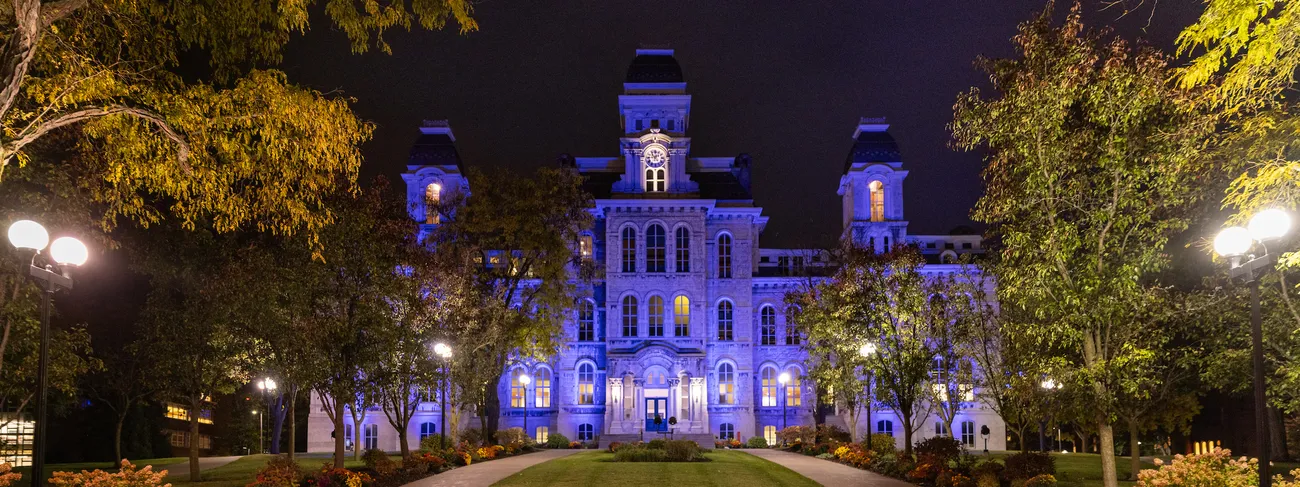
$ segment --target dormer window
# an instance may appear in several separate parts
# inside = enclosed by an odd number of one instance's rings
[[[662,192],[666,191],[666,167],[668,160],[668,154],[665,148],[658,144],[652,144],[644,149],[642,153],[642,160],[645,170],[645,192]]]
[[[435,182],[427,185],[425,193],[425,215],[427,224],[435,224],[439,223],[440,218],[438,206],[439,205],[442,188],[441,184]]]
[[[870,196],[870,213],[872,222],[882,222],[885,220],[884,215],[884,201],[883,182],[878,181],[873,181],[869,184]]]

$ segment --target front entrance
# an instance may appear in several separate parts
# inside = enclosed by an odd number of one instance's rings
[[[646,416],[645,417],[645,431],[652,432],[667,431],[668,427],[667,402],[667,398],[647,398],[645,405]],[[658,424],[655,423],[658,418]]]

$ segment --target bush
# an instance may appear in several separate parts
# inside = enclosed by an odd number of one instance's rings
[[[647,448],[661,450],[665,449],[667,441],[663,439],[653,439],[646,444]]]
[[[745,444],[746,448],[763,449],[768,448],[767,442],[765,438],[761,436],[754,436],[749,439]]]
[[[1029,479],[1024,483],[1025,487],[1048,487],[1057,485],[1057,482],[1055,478],[1052,474],[1040,474]]]
[[[991,478],[994,485],[998,483],[999,479],[1003,477],[1002,473],[1005,467],[1002,463],[990,460],[978,463],[971,470],[971,477],[980,483],[985,483],[984,478]]]
[[[1043,474],[1056,474],[1054,458],[1045,453],[1031,452],[1022,452],[1008,456],[1005,460],[1005,468],[1002,473],[1002,479],[1010,481],[1031,479]]]
[[[873,454],[863,448],[858,444],[849,443],[838,447],[834,450],[833,456],[840,461],[853,467],[865,469],[871,467]]]
[[[482,444],[484,439],[482,431],[477,428],[469,428],[460,433],[459,438],[460,442],[464,442],[474,446],[478,446]]]
[[[880,455],[870,461],[869,469],[880,474],[893,477],[900,477],[911,469],[903,470],[899,464],[899,457],[895,454],[891,453]]]
[[[515,427],[502,429],[497,431],[494,436],[498,444],[505,445],[510,445],[521,446],[532,439],[524,432],[523,428]]]
[[[614,455],[614,461],[619,462],[664,462],[666,457],[666,452],[663,450],[651,449],[643,447],[625,447],[619,449]]]
[[[614,461],[619,462],[678,462],[707,461],[699,447],[695,442],[688,440],[651,440],[656,447],[652,447],[648,444],[624,444],[615,449]]]
[[[570,440],[564,435],[557,433],[552,433],[548,435],[546,445],[545,443],[546,448],[557,449],[563,449],[569,447]]]
[[[613,453],[617,451],[623,444],[623,443],[615,441],[610,443],[608,447],[610,452]]]
[[[778,438],[782,443],[788,446],[796,444],[814,444],[816,431],[812,427],[798,426],[791,426],[778,431]]]
[[[382,477],[390,475],[396,471],[398,465],[383,450],[375,449],[367,449],[362,456],[362,460],[366,467],[376,472],[376,474]]]
[[[315,473],[312,478],[305,481],[313,485],[319,486],[340,487],[353,487],[369,485],[373,483],[373,479],[368,475],[364,473],[356,472],[343,468],[333,468],[330,463],[325,463],[320,471]]]
[[[571,441],[568,446],[569,449],[583,449],[585,446],[582,442],[578,441]]]
[[[828,460],[832,460],[835,458],[833,454],[829,453],[824,453],[822,454],[816,455],[816,458],[821,459]]]
[[[82,471],[77,473],[69,472],[54,472],[52,478],[48,480],[48,485],[67,487],[93,486],[98,487],[155,487],[164,485],[163,479],[166,477],[167,471],[154,472],[151,465],[140,469],[126,460],[122,460],[120,471],[109,473],[102,470]],[[10,472],[6,469],[0,478],[8,482],[13,482],[18,474]]]
[[[12,472],[12,468],[11,464],[6,462],[7,463],[0,463],[0,487],[8,487],[22,478],[22,474]],[[165,477],[166,471],[161,472]]]
[[[816,439],[820,442],[831,442],[846,443],[852,441],[851,434],[837,426],[831,425],[823,424],[816,426]]]
[[[248,484],[247,487],[296,487],[304,476],[304,473],[296,462],[283,455],[277,455],[256,473],[254,481]]]
[[[703,454],[696,442],[688,440],[671,440],[666,442],[664,450],[668,461],[682,462],[699,461],[704,460]]]
[[[440,473],[445,467],[447,462],[444,456],[427,452],[413,454],[403,460],[403,469],[408,471],[408,473],[418,473],[422,470],[425,473]]]
[[[949,436],[936,436],[917,443],[914,450],[919,463],[930,463],[946,469],[950,461],[957,458],[961,454],[963,447],[959,441]]]
[[[863,445],[865,448],[878,454],[893,454],[897,453],[896,441],[894,437],[890,435],[881,433],[876,433],[871,435],[867,442],[868,444]]]
[[[1211,485],[1227,487],[1257,486],[1258,482],[1257,460],[1244,458],[1233,459],[1229,450],[1217,448],[1210,452],[1197,455],[1176,455],[1170,464],[1166,464],[1160,459],[1155,459],[1156,469],[1143,470],[1139,473],[1136,487],[1142,487],[1200,485]]]
[[[423,451],[436,451],[441,448],[454,448],[455,444],[450,438],[446,438],[445,444],[443,441],[445,437],[441,434],[434,434],[420,440],[419,449]]]

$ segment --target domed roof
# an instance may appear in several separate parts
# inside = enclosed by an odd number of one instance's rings
[[[673,56],[673,51],[669,49],[638,49],[637,54],[628,69],[625,83],[680,83],[685,81],[680,66]]]

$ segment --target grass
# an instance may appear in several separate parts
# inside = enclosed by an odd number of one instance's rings
[[[709,462],[677,463],[621,463],[612,461],[613,454],[603,451],[583,452],[545,462],[524,470],[495,484],[502,487],[519,486],[580,486],[597,485],[614,487],[627,486],[641,487],[650,483],[657,485],[763,486],[818,486],[815,482],[775,463],[742,452],[717,450],[705,452]]]
[[[223,466],[201,471],[201,482],[188,482],[188,475],[178,476],[169,476],[166,480],[176,487],[243,487],[254,479],[256,472],[262,468],[274,456],[266,454],[258,454],[243,457]],[[305,471],[314,472],[319,470],[324,462],[332,462],[332,453],[296,453],[295,460]],[[365,467],[362,461],[354,459],[350,451],[345,462],[345,468],[356,469]],[[389,456],[397,462],[401,461],[401,456]]]

